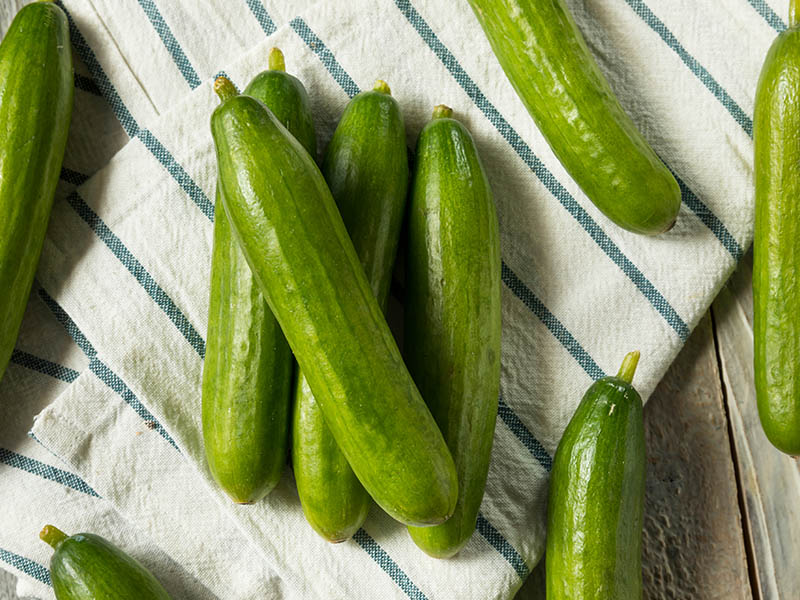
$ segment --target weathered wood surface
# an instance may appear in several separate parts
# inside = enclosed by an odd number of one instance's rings
[[[745,534],[751,556],[754,598],[758,600],[800,600],[800,483],[800,471],[798,462],[776,450],[768,441],[760,425],[756,405],[753,370],[752,293],[752,254],[742,260],[739,268],[712,306],[725,391],[745,512]]]
[[[645,423],[648,461],[643,548],[644,597],[655,599],[714,599],[745,600],[751,596],[737,485],[710,316],[706,314],[645,407]]]

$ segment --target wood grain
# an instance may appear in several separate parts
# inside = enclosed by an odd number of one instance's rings
[[[643,555],[644,597],[656,599],[716,599],[743,600],[751,597],[737,486],[710,317],[706,314],[645,407],[645,423],[648,458]]]
[[[750,553],[755,598],[761,600],[797,600],[800,596],[800,568],[798,564],[798,545],[800,541],[800,474],[797,461],[781,453],[770,444],[761,428],[756,407],[753,366],[752,300],[752,253],[750,253],[715,301],[712,307],[714,317],[724,384],[746,517],[746,536]]]

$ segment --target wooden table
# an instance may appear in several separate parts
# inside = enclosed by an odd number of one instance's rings
[[[761,430],[756,410],[752,362],[752,256],[750,252],[715,301],[645,407],[645,421],[648,459],[643,552],[644,597],[652,599],[800,600],[800,463],[772,448]],[[538,600],[544,598],[543,568],[540,564],[515,600]]]

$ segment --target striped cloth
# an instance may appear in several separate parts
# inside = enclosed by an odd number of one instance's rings
[[[510,598],[543,554],[546,481],[559,436],[590,382],[616,369],[626,350],[639,348],[643,357],[634,383],[647,398],[752,239],[752,95],[763,57],[776,32],[785,28],[786,0],[720,0],[714,3],[598,0],[568,1],[595,57],[631,116],[681,183],[684,203],[675,229],[655,239],[620,231],[596,210],[558,163],[503,75],[467,4],[436,0],[351,0],[347,3],[234,0],[197,3],[160,0],[66,0],[75,52],[80,61],[75,119],[60,190],[18,351],[1,385],[0,420],[0,500],[13,514],[0,516],[0,562],[19,575],[28,594],[48,598],[47,551],[34,535],[45,520],[74,529],[91,529],[115,539],[151,564],[177,597],[275,598]],[[209,82],[225,71],[240,87],[265,66],[268,49],[276,44],[285,51],[289,71],[301,78],[310,92],[320,144],[323,148],[348,100],[379,77],[388,81],[403,110],[411,144],[437,102],[448,103],[475,136],[495,194],[502,235],[503,355],[501,394],[492,463],[476,534],[455,560],[435,561],[418,551],[401,527],[376,508],[352,541],[332,548],[320,540],[304,522],[289,471],[268,499],[252,507],[233,507],[211,482],[204,460],[199,422],[200,380],[205,343],[215,164],[207,120],[217,102]]]

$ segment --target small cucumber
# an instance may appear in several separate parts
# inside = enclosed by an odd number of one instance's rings
[[[65,13],[52,1],[43,0],[27,4],[16,14],[0,46],[0,380],[5,371],[16,341],[42,248],[66,145],[73,104],[73,67],[68,22]]]
[[[655,235],[670,229],[677,218],[681,203],[681,192],[675,178],[659,158],[625,112],[592,56],[564,0],[469,0],[499,62],[512,85],[556,156],[570,175],[599,210],[619,226],[636,233]]]
[[[92,533],[81,533],[69,536],[51,525],[45,525],[39,537],[55,549],[50,562],[50,575],[56,600],[170,600],[170,596],[153,575],[139,562],[103,538]]]
[[[792,0],[789,28],[778,35],[770,49],[763,66],[757,88],[754,121],[756,210],[755,214],[753,282],[754,304],[754,362],[757,403],[761,422],[767,438],[780,450],[791,455],[800,455],[800,285],[798,281],[800,262],[800,208],[797,203],[800,196],[800,148],[797,141],[800,134],[800,27],[798,21],[799,1]]]
[[[645,449],[642,401],[631,383],[639,358],[638,351],[626,355],[618,375],[601,378],[589,388],[567,427],[557,449],[550,478],[546,550],[547,600],[637,600],[642,598],[641,554],[645,481]]]
[[[459,490],[453,462],[442,435],[410,376],[372,290],[326,182],[311,157],[262,104],[250,97],[238,95],[229,80],[219,77],[216,87],[222,101],[212,115],[211,126],[216,148],[223,199],[234,230],[269,305],[280,324],[335,439],[361,483],[381,507],[393,517],[407,524],[437,524],[451,516]]]
[[[236,503],[245,504],[255,502],[271,491],[280,479],[287,453],[292,369],[293,359],[284,335],[266,303],[231,229],[218,189],[215,216],[207,342],[203,376],[202,407],[204,444],[209,467],[214,478]],[[281,51],[273,47],[269,59],[270,69],[256,76],[244,92],[264,103],[313,156],[316,142],[308,99],[305,89],[297,79],[284,72],[284,60]]]
[[[372,91],[359,93],[348,105],[326,150],[322,170],[378,303],[385,312],[403,216],[409,176],[404,123],[398,104],[391,96],[388,84],[379,80]],[[300,499],[306,519],[322,537],[333,542],[344,541],[353,535],[364,522],[372,501],[356,477],[326,424],[302,371],[298,370],[294,410],[292,460]]]
[[[414,179],[410,204],[406,269],[405,328],[406,361],[413,377],[445,437],[454,460],[459,480],[459,497],[454,514],[448,521],[435,527],[409,528],[412,540],[429,555],[441,558],[453,556],[467,543],[475,529],[478,511],[484,492],[492,447],[499,395],[501,323],[501,263],[497,216],[489,184],[471,135],[461,123],[451,118],[452,110],[439,105],[434,111],[433,119],[420,133],[417,145]]]

